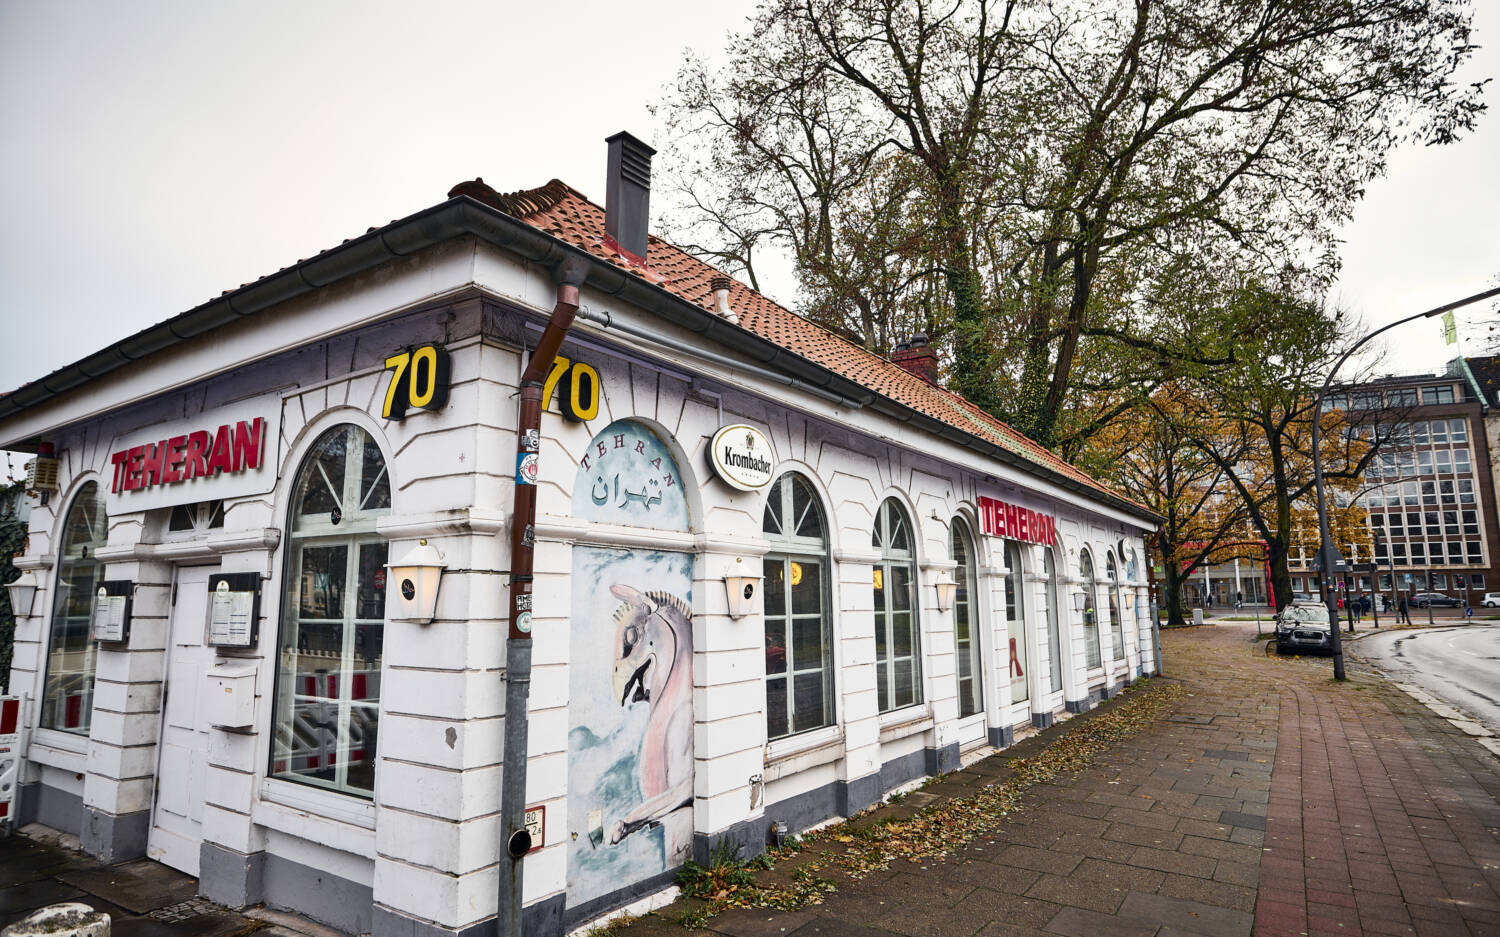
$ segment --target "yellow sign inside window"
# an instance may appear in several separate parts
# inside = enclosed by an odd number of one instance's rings
[[[873,572],[873,585],[876,590],[883,590],[883,569],[876,567]]]
[[[800,584],[803,577],[803,573],[801,564],[796,562],[790,562],[790,582],[792,586],[796,586]]]

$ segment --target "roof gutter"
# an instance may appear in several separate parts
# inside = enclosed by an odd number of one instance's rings
[[[58,397],[112,371],[244,318],[455,238],[472,236],[552,270],[567,260],[583,260],[587,273],[582,286],[615,296],[705,338],[736,349],[760,365],[787,372],[806,389],[872,409],[1039,476],[1063,488],[1104,503],[1155,527],[1162,518],[1124,499],[1090,487],[1048,467],[898,403],[653,284],[469,196],[457,196],[361,236],[121,340],[92,355],[0,397],[0,422]]]

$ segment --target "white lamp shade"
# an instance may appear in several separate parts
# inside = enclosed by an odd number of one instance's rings
[[[1073,594],[1074,606],[1075,611],[1081,614],[1085,609],[1087,602],[1087,597],[1086,592],[1080,590]]]
[[[729,613],[732,618],[739,619],[754,613],[758,605],[757,598],[762,577],[745,575],[726,575],[724,579],[727,595]]]
[[[947,611],[952,608],[955,600],[958,584],[948,572],[944,570],[934,583],[936,594],[937,607],[939,611]]]
[[[399,621],[430,623],[435,615],[437,597],[442,573],[446,566],[437,550],[423,540],[399,561],[388,565],[390,578],[388,591],[391,597],[391,619]]]
[[[38,585],[36,578],[30,570],[25,570],[18,579],[6,586],[9,593],[12,612],[16,618],[30,617]]]

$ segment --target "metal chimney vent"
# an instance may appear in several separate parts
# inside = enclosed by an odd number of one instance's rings
[[[647,255],[651,161],[655,150],[628,133],[623,131],[606,139],[608,154],[606,196],[606,233],[625,252],[644,261]]]

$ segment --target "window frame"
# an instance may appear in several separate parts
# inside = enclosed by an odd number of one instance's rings
[[[91,733],[93,704],[97,679],[98,643],[92,639],[91,628],[92,595],[105,576],[105,564],[97,558],[98,549],[108,545],[109,520],[104,491],[98,478],[90,477],[81,483],[68,501],[68,509],[63,513],[57,540],[59,544],[52,576],[52,603],[47,617],[46,650],[43,667],[42,696],[38,710],[38,728],[87,739]],[[68,624],[79,625],[77,604],[69,612],[68,599],[73,598],[74,580],[64,584],[64,574],[85,568],[89,570],[88,587],[82,592],[82,669],[63,672],[54,668],[55,657],[72,652],[59,642],[59,623],[65,640]],[[71,727],[52,723],[66,720],[66,702],[61,706],[62,720],[57,720],[58,710],[53,699],[55,681],[62,689],[63,677],[82,676],[86,684],[79,706],[79,724]],[[99,530],[85,518],[93,538],[86,543],[76,544],[71,539],[74,514],[83,506],[85,494],[93,492]],[[75,560],[68,555],[76,546],[81,552]]]
[[[920,606],[921,586],[916,563],[916,530],[905,507],[892,495],[884,499],[878,507],[872,537],[872,544],[880,553],[873,567],[877,575],[872,578],[872,598],[880,599],[882,593],[890,594],[889,584],[895,581],[894,573],[898,568],[906,570],[910,587],[910,653],[899,657],[892,654],[896,635],[895,616],[900,610],[885,602],[876,602],[874,609],[876,635],[877,709],[882,714],[921,704],[924,700]],[[895,683],[896,665],[910,657],[912,673],[911,699],[906,702],[896,703]],[[908,548],[903,551],[894,546],[893,539],[896,528],[893,519],[904,524],[907,530]],[[874,579],[879,579],[882,585],[877,590]],[[885,638],[883,654],[881,636]]]
[[[799,559],[819,562],[823,570],[819,589],[822,659],[821,668],[795,669],[793,593],[790,589],[783,590],[786,626],[783,634],[785,669],[779,673],[771,673],[768,660],[763,682],[766,704],[767,740],[775,741],[824,728],[837,723],[834,656],[832,587],[833,569],[827,512],[817,490],[805,474],[795,470],[787,470],[768,486],[767,500],[762,515],[762,532],[772,548],[763,558],[763,582],[770,583],[772,563],[782,563],[783,582],[791,582],[791,565]],[[806,491],[809,510],[816,511],[822,532],[821,540],[767,530],[767,521],[772,511],[772,499],[780,498],[782,511],[789,512],[794,502],[793,485],[799,483]],[[822,677],[822,718],[816,725],[796,728],[796,676],[820,672]],[[786,733],[774,734],[771,722],[771,683],[777,680],[784,682]],[[763,603],[763,645],[769,632],[764,623],[771,616],[769,606]],[[786,514],[780,514],[777,519],[784,531]],[[769,602],[770,591],[763,589],[763,594]]]
[[[283,567],[273,679],[273,698],[268,742],[267,779],[304,786],[344,796],[374,801],[378,764],[379,723],[384,704],[378,679],[374,704],[358,703],[358,708],[374,712],[373,724],[360,726],[362,734],[373,729],[369,790],[349,784],[350,751],[356,748],[353,735],[355,664],[361,630],[378,625],[380,632],[379,676],[383,676],[386,617],[385,577],[375,572],[371,585],[380,609],[379,619],[358,614],[363,584],[360,575],[364,548],[378,544],[382,551],[381,562],[374,567],[383,574],[389,562],[389,541],[376,530],[377,519],[394,513],[395,484],[390,475],[390,457],[381,440],[366,426],[348,421],[333,424],[319,433],[302,454],[286,495]],[[332,781],[276,767],[279,760],[293,761],[297,751],[282,749],[282,732],[295,739],[298,727],[297,692],[287,689],[287,681],[297,679],[303,672],[285,667],[289,639],[298,635],[307,620],[325,625],[336,621],[340,630],[335,725],[333,746],[337,757]],[[310,619],[301,614],[306,549],[344,549],[340,616]],[[357,498],[355,510],[343,513],[344,501],[338,500],[339,520],[307,522],[323,513],[302,513],[314,467],[320,471],[329,495],[333,484],[319,463],[325,446],[339,432],[346,434],[340,498]],[[380,469],[364,494],[364,463],[371,443],[380,457]],[[384,480],[388,501],[384,507],[366,508],[365,504]],[[350,437],[361,440],[357,450],[349,444]],[[330,697],[316,696],[319,705],[326,705]],[[289,703],[293,709],[290,718],[283,710]],[[351,477],[351,468],[360,469],[358,477]]]
[[[984,620],[980,612],[976,541],[970,523],[961,516],[955,516],[950,525],[950,555],[955,563],[954,577],[958,584],[953,602],[953,625],[955,656],[955,679],[957,687],[959,719],[964,719],[985,713],[983,651],[979,625]],[[968,679],[973,706],[966,709],[963,671],[960,665],[965,652],[970,666]],[[966,642],[959,637],[960,617],[966,620],[968,635]]]
[[[1091,552],[1087,546],[1080,549],[1079,574],[1085,597],[1085,604],[1081,615],[1085,638],[1085,667],[1087,671],[1100,670],[1103,666],[1097,610],[1097,578]]]

